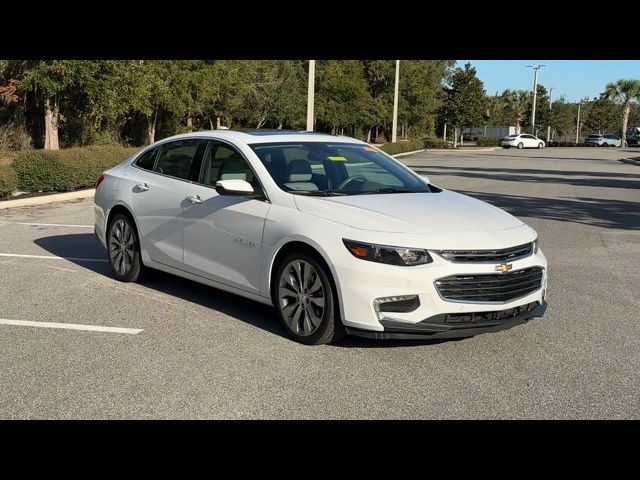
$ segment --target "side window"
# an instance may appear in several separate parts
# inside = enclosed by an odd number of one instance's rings
[[[160,150],[154,171],[170,176],[187,180],[197,178],[197,174],[193,172],[199,170],[199,165],[198,158],[207,143],[200,140],[180,140],[165,144],[159,147]]]
[[[155,157],[157,152],[157,148],[149,150],[138,157],[135,162],[134,165],[140,168],[147,170],[152,170],[154,165]]]
[[[202,170],[200,176],[200,183],[210,186],[215,186],[217,181],[222,180],[238,179],[245,180],[251,184],[256,191],[261,190],[259,182],[248,164],[238,151],[229,145],[215,142],[211,142],[209,147],[206,151],[202,163]]]

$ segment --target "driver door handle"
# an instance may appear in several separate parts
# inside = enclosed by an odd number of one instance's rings
[[[149,190],[149,185],[148,187],[147,183],[141,183],[135,185],[135,189],[139,191],[145,191]]]
[[[188,201],[193,204],[200,204],[202,203],[202,199],[197,195],[191,195],[187,197],[187,199]]]

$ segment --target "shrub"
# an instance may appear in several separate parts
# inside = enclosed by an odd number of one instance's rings
[[[377,148],[379,148],[386,153],[390,155],[395,155],[401,153],[409,152],[413,151],[422,150],[425,148],[422,140],[411,140],[409,141],[404,141],[393,143],[386,143]]]
[[[138,149],[119,146],[94,146],[82,148],[75,148],[55,151],[33,150],[18,154],[12,165],[18,179],[18,187],[22,190],[30,192],[46,192],[50,191],[65,192],[93,186],[97,178],[103,171],[116,165],[135,152]]]
[[[498,137],[479,137],[477,140],[477,146],[482,147],[496,147],[501,145],[501,141],[502,139]]]
[[[10,166],[6,165],[0,165],[0,197],[10,196],[18,187],[18,181],[17,176],[15,172]]]
[[[447,140],[439,138],[432,137],[434,138],[427,138],[423,140],[424,148],[429,149],[446,149],[451,148]]]
[[[26,129],[23,125],[15,123],[6,123],[0,126],[0,149],[11,150],[19,150],[31,148],[31,138]]]
[[[577,147],[594,146],[589,144],[581,143],[576,144],[575,142],[564,142],[550,141],[547,146],[554,147]]]

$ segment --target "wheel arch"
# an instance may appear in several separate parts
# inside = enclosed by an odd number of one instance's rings
[[[105,222],[104,228],[105,234],[105,241],[107,240],[108,228],[112,219],[116,214],[121,213],[128,217],[132,222],[135,228],[138,239],[141,252],[144,251],[143,240],[140,235],[140,230],[137,222],[135,217],[132,212],[130,207],[122,203],[117,203],[110,208],[106,217]],[[144,255],[141,255],[141,259],[144,264]]]
[[[332,263],[328,261],[328,256],[325,250],[312,240],[307,238],[292,238],[284,241],[277,247],[269,265],[267,280],[267,291],[275,307],[277,302],[275,299],[275,287],[277,284],[275,277],[280,262],[289,254],[293,252],[304,252],[313,256],[326,268],[330,280],[332,284],[333,292],[337,299],[338,313],[344,324],[342,317],[343,308],[342,301],[342,296],[337,273]]]

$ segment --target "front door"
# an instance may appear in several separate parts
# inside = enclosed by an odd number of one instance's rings
[[[266,217],[271,205],[264,198],[258,199],[250,197],[224,196],[218,194],[214,188],[217,180],[236,179],[248,180],[257,192],[262,192],[262,187],[248,163],[234,147],[225,143],[211,141],[205,153],[202,163],[201,176],[198,184],[191,184],[188,194],[190,201],[184,216],[188,221],[184,229],[184,262],[190,272],[255,294],[260,294],[263,273],[262,252],[262,238]]]

